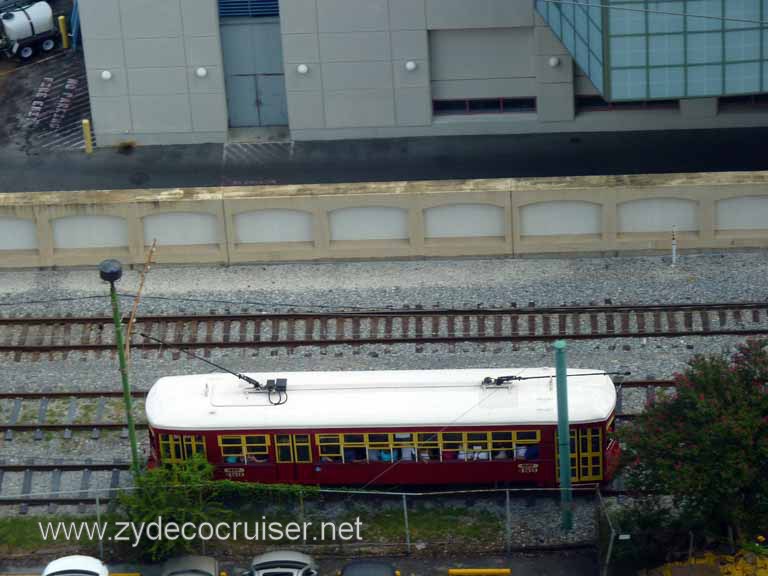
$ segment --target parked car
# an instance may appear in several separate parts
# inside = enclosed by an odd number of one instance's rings
[[[318,569],[317,564],[311,556],[297,551],[276,551],[266,553],[255,557],[251,563],[251,569],[243,573],[242,576],[318,576]]]
[[[377,560],[358,560],[347,563],[338,574],[341,576],[400,576],[400,572],[389,562]]]
[[[225,572],[220,573],[219,568],[218,561],[214,558],[206,556],[188,555],[170,559],[163,564],[161,576],[226,576]]]
[[[77,555],[73,555],[57,559],[49,563],[43,571],[42,576],[109,576],[109,572],[107,566],[99,559],[87,556]]]

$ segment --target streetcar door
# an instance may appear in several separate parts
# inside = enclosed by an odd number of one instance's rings
[[[570,429],[570,456],[571,478],[572,482],[600,482],[603,478],[602,462],[603,458],[602,445],[602,429],[598,427]],[[556,482],[560,482],[559,453],[557,441],[557,434],[555,434]]]
[[[300,478],[298,467],[305,464],[311,464],[311,457],[310,440],[308,434],[275,434],[275,446],[277,466],[277,481],[283,483],[291,483],[298,482]]]

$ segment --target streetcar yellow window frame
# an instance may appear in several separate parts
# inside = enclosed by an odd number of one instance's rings
[[[416,433],[416,440],[417,444],[420,449],[431,449],[440,448],[440,438],[438,432],[429,432],[425,433]]]
[[[200,435],[183,435],[182,438],[185,458],[191,458],[194,454],[199,454],[205,457],[207,453],[207,450],[204,436]]]
[[[366,434],[367,446],[370,449],[391,449],[392,445],[392,435],[389,433],[380,433],[370,433]]]
[[[310,434],[275,434],[274,438],[276,462],[281,463],[312,463],[312,456],[310,438]]]
[[[330,459],[330,461],[337,461],[344,462],[343,458],[342,439],[340,434],[318,434],[316,437],[316,443],[318,447],[318,453],[321,460],[324,458]]]
[[[310,439],[310,434],[293,434],[294,454],[294,458],[297,463],[312,463],[312,453]]]
[[[578,457],[579,467],[579,477],[581,481],[598,480],[602,480],[603,476],[603,453],[602,446],[603,444],[602,427],[591,427],[589,428],[579,429],[579,453]]]
[[[347,462],[344,450],[366,449],[365,458],[366,462],[398,462],[396,450],[414,450],[414,456],[407,461],[419,461],[426,462],[458,459],[456,457],[444,458],[446,452],[456,453],[459,459],[467,461],[480,460],[498,460],[517,459],[516,452],[519,446],[539,444],[541,440],[541,430],[471,430],[455,431],[413,432],[404,431],[392,432],[356,432],[333,434],[324,433],[314,435],[320,461]],[[381,452],[391,452],[387,460],[382,459]],[[296,458],[296,448],[294,444],[291,457]],[[283,445],[287,447],[287,441],[282,438]]]
[[[206,457],[206,446],[204,436],[192,434],[160,434],[158,438],[161,462],[169,464],[177,464],[198,454]]]
[[[245,435],[218,435],[218,443],[222,457],[234,457],[242,459],[242,463],[264,463],[269,461],[270,436],[267,434],[249,434]],[[254,459],[257,462],[249,462]]]
[[[281,463],[289,463],[294,461],[294,454],[292,440],[290,434],[274,434],[276,462]]]
[[[541,437],[541,430],[518,430],[514,432],[515,434],[515,444],[536,444],[540,443]]]
[[[159,434],[159,446],[161,459],[162,463],[173,464],[181,463],[184,459],[183,452],[183,446],[180,435],[174,434]]]

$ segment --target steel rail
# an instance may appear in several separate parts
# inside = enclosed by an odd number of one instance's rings
[[[475,335],[445,336],[395,336],[376,338],[359,338],[343,336],[339,338],[327,339],[300,339],[205,341],[187,342],[183,341],[168,341],[164,344],[149,342],[132,341],[131,349],[151,350],[171,349],[181,347],[194,349],[241,348],[278,348],[307,346],[405,344],[409,343],[510,342],[552,341],[559,339],[578,340],[592,340],[612,338],[675,338],[689,336],[747,336],[768,335],[768,328],[750,329],[687,330],[642,332],[610,332],[567,334],[557,332],[549,334]],[[0,352],[31,353],[44,353],[90,351],[110,351],[115,349],[114,343],[84,343],[82,344],[0,345]]]
[[[477,343],[547,341],[563,338],[574,340],[592,340],[608,338],[660,338],[696,336],[747,336],[768,335],[768,303],[745,302],[739,303],[687,304],[620,306],[615,305],[476,309],[427,309],[421,308],[364,312],[326,312],[304,313],[145,316],[137,319],[136,324],[141,326],[132,337],[132,349],[160,351],[169,348],[177,358],[180,346],[194,349],[237,348],[290,348],[307,346],[420,344],[427,343],[453,344],[463,342]],[[25,354],[113,351],[112,330],[107,317],[78,318],[74,317],[21,318],[0,318],[0,335],[7,330],[0,344],[0,353],[15,353],[17,361]],[[744,326],[743,311],[752,310],[745,320],[752,326]],[[694,312],[701,322],[695,325]]]
[[[424,308],[426,307],[372,309],[371,311],[351,310],[300,312],[267,312],[259,314],[255,313],[170,315],[144,315],[136,318],[136,322],[191,322],[195,321],[286,320],[353,318],[380,318],[410,316],[449,316],[484,315],[488,316],[503,315],[572,314],[642,312],[672,312],[768,309],[768,300],[761,302],[645,304],[631,305],[616,305],[612,304],[538,307],[534,306],[498,308],[488,308],[480,306],[476,308]],[[0,327],[4,324],[32,325],[37,324],[100,324],[111,325],[112,319],[106,316],[94,317],[59,316],[45,317],[10,317],[0,316]]]

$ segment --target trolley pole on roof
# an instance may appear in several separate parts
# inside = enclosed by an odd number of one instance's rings
[[[558,420],[558,442],[561,496],[561,509],[562,529],[569,532],[573,526],[572,492],[571,483],[571,465],[569,419],[567,385],[566,344],[564,340],[559,340],[554,343],[555,352],[556,372]]]
[[[115,325],[115,343],[117,347],[123,390],[126,415],[132,458],[132,471],[136,479],[140,472],[137,444],[132,412],[132,404],[123,338],[122,323],[115,283],[122,277],[122,266],[119,261],[110,259],[100,263],[99,270],[101,279],[110,283],[110,291],[114,325]]]

